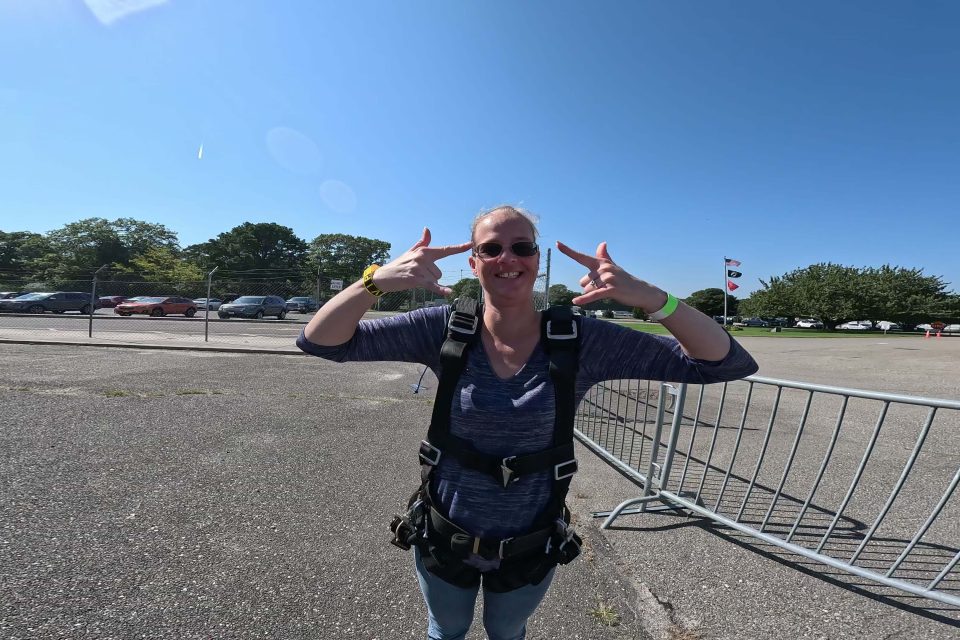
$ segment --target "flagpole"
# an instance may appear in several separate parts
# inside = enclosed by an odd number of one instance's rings
[[[722,290],[724,294],[724,327],[728,326],[727,325],[728,298],[727,281],[727,259],[724,255],[724,273]]]

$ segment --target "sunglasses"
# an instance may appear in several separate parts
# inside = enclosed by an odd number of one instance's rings
[[[480,258],[485,259],[495,258],[501,254],[504,248],[502,244],[494,242],[486,242],[475,245],[474,254]],[[537,254],[539,249],[537,243],[530,241],[522,241],[511,244],[510,249],[513,254],[518,257],[531,257]]]

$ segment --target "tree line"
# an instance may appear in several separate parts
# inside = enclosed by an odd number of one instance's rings
[[[90,218],[70,223],[44,234],[21,231],[0,231],[0,282],[13,288],[29,288],[33,282],[55,287],[60,283],[88,281],[102,265],[109,265],[98,277],[103,281],[115,280],[170,283],[203,281],[211,270],[218,267],[218,277],[251,280],[270,278],[315,282],[319,274],[329,279],[356,280],[368,264],[387,262],[391,244],[381,240],[343,234],[321,234],[308,242],[300,238],[288,227],[274,223],[243,223],[202,243],[181,247],[176,233],[164,225],[128,218],[115,219]]]

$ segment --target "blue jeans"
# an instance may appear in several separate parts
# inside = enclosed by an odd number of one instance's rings
[[[420,550],[414,546],[417,576],[429,612],[428,639],[433,640],[462,640],[470,628],[473,618],[476,598],[480,587],[462,588],[449,584],[426,570],[422,563]],[[536,609],[548,590],[555,571],[554,567],[538,585],[529,585],[504,593],[494,593],[484,588],[483,626],[490,640],[524,640],[526,633],[526,621]]]

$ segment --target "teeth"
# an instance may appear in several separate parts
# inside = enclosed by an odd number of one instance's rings
[[[501,273],[496,275],[496,277],[501,278],[516,278],[519,276],[519,272],[504,272],[506,273]]]

